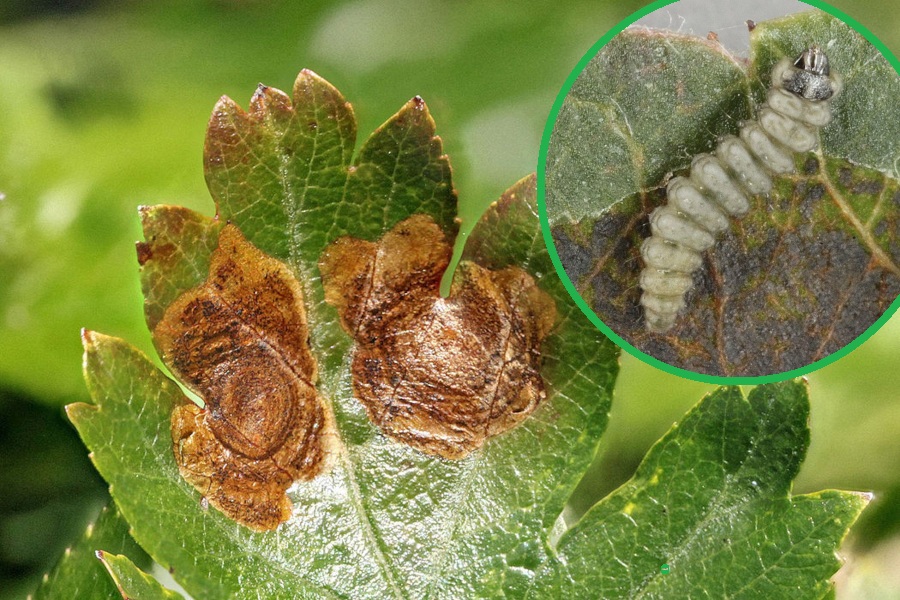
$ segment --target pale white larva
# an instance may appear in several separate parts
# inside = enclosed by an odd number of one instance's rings
[[[693,159],[689,177],[674,177],[667,185],[667,205],[655,209],[650,216],[651,236],[644,241],[640,251],[645,265],[640,275],[641,299],[647,329],[652,332],[665,332],[672,327],[680,310],[685,307],[684,297],[692,284],[692,273],[702,265],[702,253],[714,245],[716,237],[729,227],[728,216],[740,218],[749,211],[751,196],[768,193],[772,187],[772,175],[790,173],[794,168],[793,153],[808,152],[816,148],[818,137],[817,130],[831,120],[830,100],[841,90],[840,76],[831,72],[826,54],[815,45],[804,51],[796,60],[784,59],[774,67],[766,104],[759,108],[756,120],[742,125],[738,136],[729,135],[721,139],[713,154],[700,154]]]

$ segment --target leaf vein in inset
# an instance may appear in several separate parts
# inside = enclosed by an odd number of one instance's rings
[[[878,244],[869,230],[862,223],[846,199],[829,176],[827,169],[823,167],[820,171],[822,181],[831,196],[841,211],[846,221],[854,227],[878,264],[896,276],[900,277],[900,269]],[[816,152],[821,165],[825,165],[825,158],[820,147]]]

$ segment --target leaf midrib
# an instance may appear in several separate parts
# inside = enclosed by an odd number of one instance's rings
[[[356,470],[338,422],[337,432],[338,454],[340,458],[340,464],[346,475],[348,497],[357,515],[362,536],[383,576],[386,585],[397,599],[402,600],[406,597],[397,582],[397,575],[375,531],[375,524],[367,509],[357,479]],[[276,141],[280,165],[279,179],[285,194],[281,199],[281,205],[287,219],[289,230],[287,234],[290,241],[290,260],[296,271],[304,275],[303,279],[312,287],[314,281],[321,283],[321,279],[313,277],[306,269],[307,263],[300,254],[303,240],[297,227],[298,221],[297,215],[304,210],[306,199],[306,191],[309,187],[310,169],[298,195],[288,174],[290,159],[282,143],[283,137],[278,137]],[[322,326],[327,326],[324,319],[319,319],[318,307],[304,299],[307,306],[308,324],[310,332],[319,331]],[[345,203],[352,173],[347,164],[342,166],[345,173],[345,180],[340,202]],[[308,160],[308,165],[316,164],[316,152],[320,130],[316,129],[313,138],[313,147]],[[336,413],[334,403],[330,396],[322,395],[323,401],[327,403],[332,414]],[[320,354],[317,358],[318,364],[325,364]],[[297,114],[293,112],[291,122],[293,124]],[[343,136],[340,137],[343,150]],[[316,385],[317,390],[322,386]]]
[[[135,429],[141,432],[144,442],[140,447],[149,449],[142,454],[156,467],[153,471],[164,474],[161,477],[175,484],[182,494],[192,502],[196,502],[193,488],[185,483],[173,461],[169,461],[164,458],[172,455],[168,452],[158,453],[151,450],[161,439],[169,436],[149,435],[149,430],[138,427]],[[257,547],[256,551],[279,570],[291,576],[288,581],[299,583],[309,591],[334,600],[343,600],[333,590],[324,587],[304,577],[277,555],[259,551],[263,548]],[[227,526],[221,518],[205,519],[205,526],[212,524],[239,549],[247,545],[238,535],[237,527]],[[164,383],[159,389],[153,402],[159,406],[163,397],[162,389],[171,386],[178,395],[182,394],[176,383],[158,371],[155,371]],[[103,360],[106,381],[113,381],[113,373]],[[81,403],[80,405],[93,409],[98,412],[102,409],[103,404],[94,405]],[[139,524],[132,526],[136,529],[142,528],[140,519],[127,518],[127,522]],[[118,456],[109,443],[109,456]],[[115,498],[114,486],[111,482],[110,491]],[[103,398],[113,397],[108,393],[104,392]],[[125,512],[121,504],[117,502],[118,506]],[[145,536],[151,540],[154,535]],[[128,402],[130,406],[133,395]],[[185,402],[189,401],[182,395]]]

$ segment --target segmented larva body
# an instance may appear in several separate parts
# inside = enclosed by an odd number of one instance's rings
[[[729,227],[728,216],[740,218],[749,211],[751,196],[768,193],[772,187],[771,175],[788,173],[794,170],[793,153],[813,151],[818,142],[817,130],[831,120],[830,99],[841,91],[840,77],[830,72],[827,55],[815,45],[805,50],[795,61],[785,58],[773,68],[767,102],[758,109],[757,119],[742,125],[738,136],[729,135],[722,138],[713,154],[700,154],[693,159],[689,177],[674,177],[667,185],[667,205],[655,209],[650,216],[651,236],[642,244],[641,253],[645,266],[640,275],[641,298],[647,330],[663,333],[672,327],[680,310],[685,307],[684,297],[692,285],[692,273],[702,265],[702,253],[714,245],[716,236]]]

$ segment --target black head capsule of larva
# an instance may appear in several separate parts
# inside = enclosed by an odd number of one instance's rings
[[[805,99],[817,101],[827,100],[837,93],[840,87],[838,81],[830,75],[830,69],[828,57],[818,46],[813,45],[802,52],[793,63],[793,68],[783,70],[782,79],[782,86],[787,90]]]

